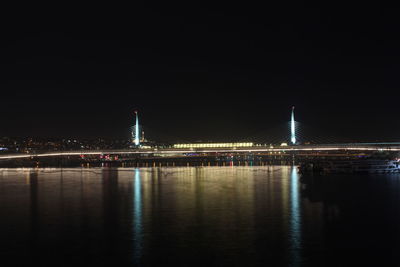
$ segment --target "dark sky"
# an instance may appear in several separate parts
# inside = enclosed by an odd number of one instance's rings
[[[399,76],[400,64],[400,43],[398,10],[388,10],[372,7],[367,9],[323,8],[293,8],[289,10],[280,8],[234,7],[189,8],[184,11],[171,8],[138,8],[122,19],[114,19],[105,15],[77,23],[72,15],[68,20],[49,20],[45,23],[37,23],[33,20],[23,20],[2,33],[0,131],[0,136],[89,137],[125,138],[133,121],[133,110],[138,109],[147,134],[155,139],[198,140],[244,140],[284,125],[289,119],[291,106],[295,105],[300,126],[331,135],[338,135],[356,140],[400,140]]]

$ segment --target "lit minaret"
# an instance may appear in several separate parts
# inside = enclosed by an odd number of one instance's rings
[[[294,111],[295,107],[293,105],[292,109],[291,118],[291,142],[294,146],[296,143],[296,137],[295,126]]]
[[[136,119],[135,129],[134,144],[137,146],[141,145],[140,144],[140,139],[139,132],[140,134],[139,128],[139,124],[138,113],[139,112],[135,111]]]

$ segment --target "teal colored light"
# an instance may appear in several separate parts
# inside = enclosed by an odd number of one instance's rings
[[[139,130],[139,121],[137,112],[135,112],[136,116],[135,134],[135,137],[134,142],[136,146],[139,146],[140,145]]]
[[[300,266],[300,259],[301,257],[299,253],[301,250],[302,245],[301,224],[301,202],[300,204],[301,199],[299,195],[299,179],[296,166],[293,166],[291,170],[290,181],[290,237],[290,241],[291,261],[291,266]]]
[[[142,234],[143,236],[142,229],[142,205],[141,182],[141,178],[140,171],[139,169],[135,169],[134,180],[134,204],[133,208],[134,208],[133,212],[134,240],[133,238],[134,244],[134,250],[133,254],[135,262],[136,263],[140,263],[140,261],[142,254]]]
[[[294,112],[294,107],[292,108],[291,121],[291,142],[292,144],[296,144],[296,138],[295,127]]]

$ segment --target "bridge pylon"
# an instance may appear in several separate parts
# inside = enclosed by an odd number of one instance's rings
[[[290,140],[292,145],[295,145],[296,143],[296,129],[295,120],[295,116],[294,112],[295,108],[293,105],[291,114],[290,129]]]
[[[140,127],[139,122],[138,111],[134,111],[135,115],[135,124],[132,128],[132,140],[133,144],[137,147],[140,146]]]

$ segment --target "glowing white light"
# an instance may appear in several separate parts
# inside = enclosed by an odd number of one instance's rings
[[[292,107],[291,120],[291,142],[293,145],[296,144],[296,138],[295,127],[294,112],[294,106]]]
[[[135,111],[136,117],[135,133],[135,137],[134,142],[136,146],[139,146],[140,145],[139,130],[139,122],[138,115],[137,111]]]

